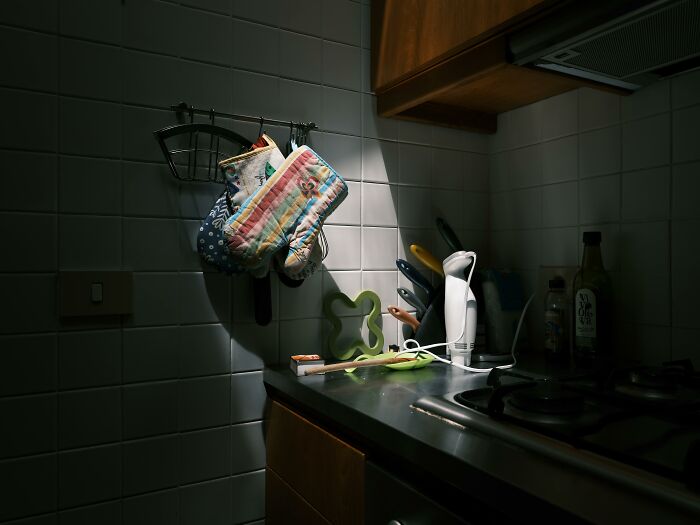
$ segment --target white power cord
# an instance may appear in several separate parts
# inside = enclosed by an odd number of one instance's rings
[[[489,368],[475,368],[463,365],[441,357],[426,349],[450,345],[460,341],[464,333],[464,326],[459,336],[454,341],[443,343],[438,343],[425,346],[420,346],[418,342],[414,339],[406,339],[403,344],[404,350],[397,353],[395,357],[409,353],[424,353],[430,355],[436,360],[470,372],[479,373],[486,373],[491,372],[494,368],[503,369],[513,368],[516,364],[515,349],[519,334],[524,318],[526,312],[535,295],[532,294],[524,306],[516,328],[512,344],[511,351],[513,362],[507,365],[502,365]],[[467,283],[468,290],[475,264],[473,262]],[[419,346],[412,348],[408,348],[408,343],[414,343]]]

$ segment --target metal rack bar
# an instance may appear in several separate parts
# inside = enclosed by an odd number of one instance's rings
[[[302,122],[284,121],[276,119],[270,119],[260,116],[256,117],[247,115],[220,112],[209,109],[208,110],[196,108],[184,102],[180,102],[179,104],[170,106],[171,109],[179,113],[186,113],[190,115],[201,115],[229,118],[241,121],[272,124],[272,125],[289,126],[301,129],[309,130],[318,129],[314,122]]]

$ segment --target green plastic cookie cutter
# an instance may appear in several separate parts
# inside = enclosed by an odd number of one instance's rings
[[[324,316],[333,324],[328,340],[328,347],[333,356],[340,360],[346,360],[352,358],[355,353],[374,355],[380,353],[384,345],[384,337],[380,327],[375,322],[381,315],[381,302],[379,296],[371,290],[364,290],[357,295],[354,300],[341,292],[332,292],[326,295],[323,306]],[[372,303],[372,308],[367,319],[367,325],[370,332],[377,338],[373,346],[369,347],[361,337],[350,342],[346,348],[338,348],[337,343],[342,327],[341,319],[332,311],[331,304],[338,299],[347,307],[358,308],[366,298]]]

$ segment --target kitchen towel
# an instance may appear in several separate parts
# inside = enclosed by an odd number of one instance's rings
[[[348,190],[345,181],[319,156],[307,146],[302,146],[293,152],[256,193],[243,203],[238,211],[227,220],[223,230],[228,242],[229,251],[236,261],[249,270],[268,266],[273,255],[284,248],[289,247],[283,255],[285,271],[294,274],[301,273],[308,262],[324,220],[346,197]]]

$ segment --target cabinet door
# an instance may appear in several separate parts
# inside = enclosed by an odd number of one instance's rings
[[[268,525],[288,525],[293,524],[316,525],[329,525],[329,522],[272,470],[268,468],[266,472],[266,515],[265,520]]]
[[[363,524],[364,510],[364,454],[281,404],[273,401],[271,405],[267,438],[267,467],[297,493],[327,520],[334,524]]]
[[[384,525],[388,524],[403,525],[465,525],[467,522],[456,516],[434,501],[425,496],[403,481],[371,462],[366,463],[366,492],[365,496],[366,514],[365,524],[370,525]]]

